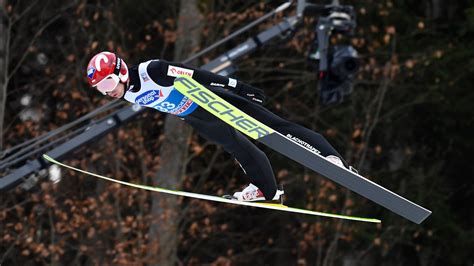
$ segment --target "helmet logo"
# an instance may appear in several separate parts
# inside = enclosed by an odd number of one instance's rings
[[[95,66],[98,71],[101,71],[100,61],[102,60],[105,62],[103,63],[108,63],[108,59],[106,55],[102,54],[100,54],[96,57],[95,62]]]
[[[87,71],[87,75],[89,79],[92,79],[96,71],[97,70],[93,67],[90,67]]]

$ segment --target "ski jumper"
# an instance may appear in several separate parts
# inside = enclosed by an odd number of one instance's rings
[[[159,111],[177,115],[194,128],[198,134],[212,142],[219,144],[237,160],[252,183],[260,189],[268,200],[273,198],[277,189],[275,177],[270,163],[266,155],[243,134],[226,123],[200,107],[178,91],[173,86],[174,79],[180,75],[188,75],[201,84],[244,112],[275,130],[325,157],[330,155],[334,155],[340,158],[346,167],[349,167],[339,154],[322,135],[297,124],[283,119],[262,106],[236,93],[252,87],[234,79],[218,75],[208,71],[197,69],[178,63],[170,62],[163,60],[151,60],[129,68],[130,81],[128,89],[124,95],[124,99],[132,103],[147,107],[154,108]]]

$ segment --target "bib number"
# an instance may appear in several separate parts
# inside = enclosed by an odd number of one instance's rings
[[[164,101],[166,102],[162,102],[155,106],[153,107],[163,112],[168,112],[174,109],[177,106],[173,103],[168,102]]]

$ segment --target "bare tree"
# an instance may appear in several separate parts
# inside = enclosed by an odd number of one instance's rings
[[[44,5],[37,5],[41,1],[36,1],[29,3],[25,6],[19,6],[23,3],[17,3],[14,7],[6,1],[2,0],[0,2],[0,150],[3,150],[4,136],[4,122],[7,98],[7,89],[14,75],[18,72],[32,50],[32,48],[45,29],[60,18],[71,5],[61,6],[61,9],[52,11],[44,8],[48,3],[41,3]],[[28,31],[31,26],[29,20],[34,12],[36,17],[39,18],[38,22],[31,28],[32,34]],[[13,34],[15,31],[20,33]]]
[[[153,194],[152,211],[152,216],[155,220],[149,229],[150,247],[148,256],[151,264],[162,265],[172,265],[177,263],[177,228],[179,224],[178,218],[179,208],[178,198],[174,197],[163,196],[159,194]],[[160,149],[160,169],[153,183],[158,186],[173,189],[179,188],[183,179],[186,167],[187,146],[192,130],[189,126],[184,123],[178,118],[174,116],[167,116],[165,124],[164,141]],[[198,0],[189,1],[181,0],[177,33],[178,37],[175,46],[175,60],[178,61],[182,60],[191,53],[193,48],[198,46],[200,38],[200,14],[198,8]]]

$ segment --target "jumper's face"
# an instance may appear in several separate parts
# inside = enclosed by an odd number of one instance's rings
[[[116,98],[120,98],[124,95],[125,89],[125,85],[122,83],[118,83],[118,84],[115,88],[115,89],[111,91],[106,93],[109,96]]]

